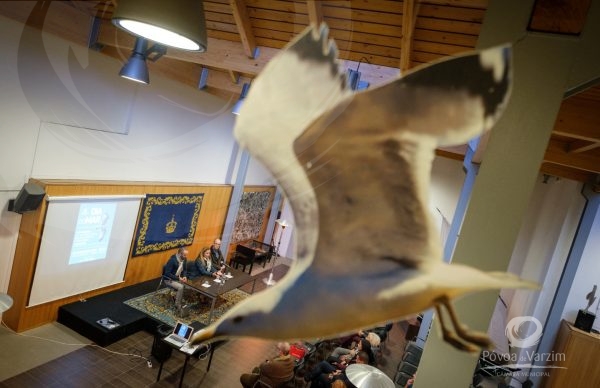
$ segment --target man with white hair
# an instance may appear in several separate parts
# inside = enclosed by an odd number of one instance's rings
[[[259,379],[270,387],[275,387],[285,382],[291,380],[294,375],[294,370],[295,364],[293,358],[289,355],[290,345],[288,342],[278,342],[277,347],[278,355],[270,360],[267,360],[257,367],[253,369],[252,373],[246,374],[242,374],[240,377],[240,381],[243,387],[248,388],[254,387],[254,386]]]

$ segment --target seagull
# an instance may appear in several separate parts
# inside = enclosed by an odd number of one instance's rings
[[[277,340],[328,338],[410,316],[435,306],[439,316],[443,338],[457,349],[475,352],[492,344],[486,334],[473,331],[461,324],[451,303],[452,299],[474,291],[512,287],[537,288],[536,284],[507,273],[486,273],[468,266],[444,263],[438,233],[427,208],[431,164],[437,146],[461,144],[491,128],[506,104],[510,90],[510,49],[505,46],[460,56],[416,69],[381,86],[361,92],[350,90],[337,62],[337,48],[329,38],[325,24],[309,27],[268,63],[253,83],[235,124],[234,133],[239,143],[268,168],[280,185],[292,208],[296,230],[295,260],[285,277],[275,285],[240,302],[215,322],[196,332],[190,342],[197,343],[235,337],[250,337]]]

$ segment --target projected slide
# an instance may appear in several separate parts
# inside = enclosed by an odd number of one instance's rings
[[[80,205],[74,236],[68,263],[69,265],[89,261],[104,259],[107,253],[112,227],[115,217],[116,203],[99,203],[84,203]]]
[[[89,197],[48,197],[48,205],[28,306],[33,306],[119,283],[123,281],[142,196],[91,196]]]

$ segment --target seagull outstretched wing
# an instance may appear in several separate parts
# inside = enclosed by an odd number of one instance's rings
[[[327,40],[327,28],[309,28],[268,64],[253,84],[236,123],[235,137],[270,170],[281,186],[292,206],[296,229],[296,261],[284,279],[274,286],[238,304],[217,321],[194,335],[193,343],[228,336],[251,336],[280,339],[325,337],[408,316],[432,307],[446,311],[451,319],[451,327],[441,321],[445,340],[457,348],[472,351],[490,344],[485,334],[470,331],[460,324],[452,307],[451,299],[476,290],[507,287],[536,287],[531,283],[503,273],[485,273],[476,269],[442,263],[438,235],[431,223],[427,208],[430,171],[435,148],[441,145],[460,144],[490,128],[500,114],[508,98],[510,86],[510,49],[501,47],[449,59],[418,69],[385,85],[358,94],[348,90],[344,76],[337,70],[335,45]]]

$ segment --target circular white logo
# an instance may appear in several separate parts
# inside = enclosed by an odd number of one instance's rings
[[[519,316],[513,318],[507,323],[505,333],[512,347],[525,348],[536,345],[540,340],[543,333],[542,328],[542,323],[536,318],[532,316]],[[531,330],[531,324],[535,325],[535,329],[533,333],[529,333]]]

